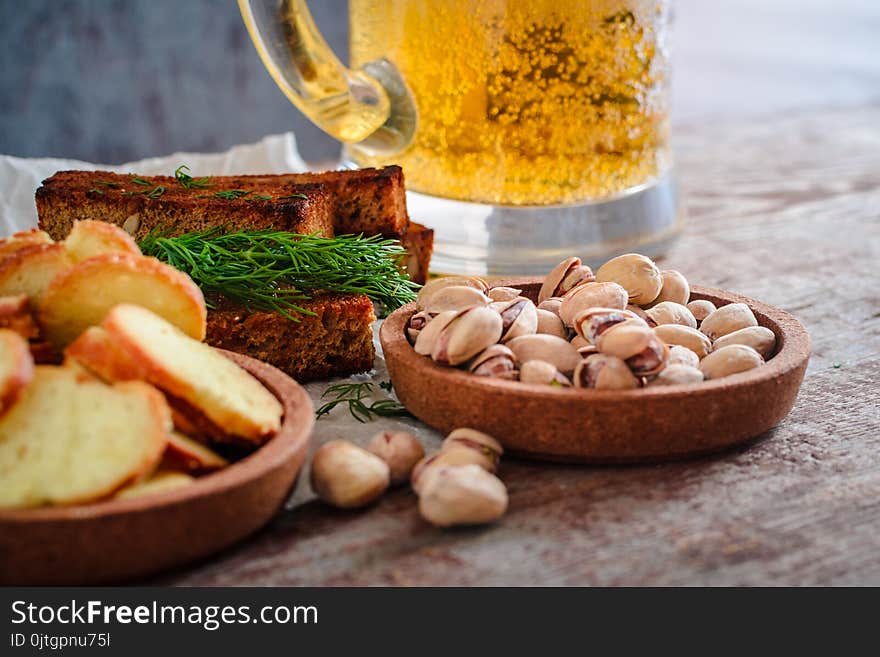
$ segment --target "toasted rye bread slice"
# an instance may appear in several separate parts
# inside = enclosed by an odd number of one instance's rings
[[[43,336],[60,351],[70,344],[88,327],[99,324],[111,308],[121,303],[137,304],[149,309],[176,325],[188,335],[198,340],[204,339],[206,327],[206,308],[202,292],[187,275],[154,258],[117,253],[99,255],[79,263],[56,276],[47,289],[38,308],[37,317]]]
[[[169,436],[167,447],[162,461],[169,469],[180,470],[190,473],[203,473],[208,472],[226,467],[229,463],[226,459],[218,454],[208,447],[174,430]]]
[[[115,497],[121,499],[127,499],[165,492],[187,486],[195,482],[195,478],[188,474],[182,472],[172,471],[158,471],[143,482],[135,483],[127,486],[118,491]]]
[[[192,339],[164,319],[141,307],[126,304],[115,307],[101,323],[118,345],[147,370],[147,380],[164,392],[191,405],[206,416],[212,423],[226,431],[228,436],[241,439],[252,444],[261,444],[279,430],[282,413],[281,404],[260,382],[237,365],[207,345]]]
[[[34,374],[34,362],[27,341],[16,332],[6,329],[0,329],[0,418],[15,404],[28,384],[32,381]]]
[[[143,382],[129,382],[110,386],[95,380],[85,380],[74,370],[62,367],[38,366],[33,380],[19,400],[0,421],[0,507],[29,507],[47,504],[69,504],[93,501],[111,494],[122,486],[152,472],[160,461],[171,425],[167,404],[159,392]]]
[[[12,330],[28,340],[39,338],[39,330],[32,313],[28,297],[23,294],[10,296],[0,297],[0,328]]]
[[[29,298],[32,305],[36,307],[56,275],[72,265],[72,260],[62,243],[31,245],[16,251],[0,262],[0,296],[10,296],[23,294]]]
[[[79,262],[95,256],[107,253],[125,253],[136,256],[143,255],[132,237],[121,228],[106,222],[91,220],[75,221],[71,231],[65,240],[64,244],[74,262]]]

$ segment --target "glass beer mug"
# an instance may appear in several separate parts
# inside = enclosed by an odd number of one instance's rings
[[[671,164],[669,125],[668,0],[349,0],[351,67],[341,64],[316,29],[305,0],[238,0],[246,25],[264,63],[286,96],[319,127],[345,144],[345,163],[352,166],[402,165],[407,183],[409,214],[435,230],[434,272],[491,275],[543,274],[569,254],[593,263],[626,250],[658,255],[680,230],[681,218]]]

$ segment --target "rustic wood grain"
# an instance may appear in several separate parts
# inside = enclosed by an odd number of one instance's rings
[[[694,125],[676,134],[680,171],[691,223],[663,264],[685,271],[695,283],[730,288],[795,313],[811,333],[815,350],[797,404],[787,420],[752,445],[717,457],[650,467],[580,467],[505,461],[501,472],[512,494],[509,515],[493,527],[442,532],[419,521],[413,494],[403,489],[386,496],[376,507],[360,512],[336,512],[315,501],[290,509],[256,537],[211,562],[161,578],[157,583],[191,585],[331,585],[354,584],[444,585],[683,585],[880,584],[880,408],[877,389],[880,361],[880,107],[819,112],[750,122]]]

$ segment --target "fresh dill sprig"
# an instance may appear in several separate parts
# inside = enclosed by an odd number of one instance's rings
[[[315,412],[318,419],[328,414],[338,405],[343,403],[347,404],[350,414],[358,421],[364,423],[373,419],[374,415],[384,417],[398,417],[411,415],[403,405],[392,399],[375,400],[367,406],[364,400],[372,394],[373,386],[372,382],[362,382],[358,383],[342,383],[329,386],[322,394],[322,399],[332,395],[333,399],[319,407]],[[380,387],[385,387],[381,382]]]
[[[300,193],[294,193],[288,195],[280,196],[279,199],[290,199],[297,198],[307,200],[308,196],[304,194]]]
[[[145,179],[140,177],[133,176],[132,175],[131,180],[132,183],[144,186],[150,186],[152,183]]]
[[[120,184],[116,182],[111,181],[107,181],[99,180],[94,182],[96,183],[96,184],[104,186],[115,189],[120,187]]]
[[[259,194],[254,194],[249,198],[245,199],[246,201],[265,200],[272,200],[273,197],[271,195]]]
[[[220,228],[171,237],[154,230],[140,244],[143,253],[157,258],[188,274],[205,293],[219,295],[253,309],[274,310],[295,321],[294,313],[313,314],[296,303],[309,299],[308,293],[315,291],[364,294],[390,310],[414,300],[419,286],[398,268],[406,252],[397,241],[376,236],[344,235],[331,238],[268,230],[255,230],[224,233]]]
[[[157,199],[163,195],[165,191],[165,186],[155,186],[152,190],[134,191],[123,191],[121,195],[128,196],[143,195],[149,198],[153,199]]]
[[[188,166],[182,163],[174,172],[174,177],[183,188],[190,189],[198,188],[200,189],[209,187],[212,185],[210,177],[194,178],[188,173],[190,170]]]
[[[96,193],[102,195],[104,195],[104,191],[101,190],[97,188],[92,188],[87,191],[91,193]]]
[[[253,191],[242,190],[238,189],[233,189],[231,190],[226,190],[213,193],[213,196],[227,200],[235,200],[249,195],[253,193]]]

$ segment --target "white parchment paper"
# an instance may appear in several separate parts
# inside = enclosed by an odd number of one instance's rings
[[[37,222],[34,194],[41,182],[59,170],[70,169],[92,170],[96,169],[152,175],[171,175],[180,164],[188,164],[192,176],[303,172],[307,169],[297,150],[295,136],[291,133],[269,136],[254,144],[236,146],[223,153],[179,153],[117,165],[105,165],[74,160],[51,158],[22,158],[0,154],[0,236],[35,227]],[[417,420],[409,418],[379,418],[367,423],[360,423],[349,414],[347,405],[341,403],[329,415],[317,421],[311,450],[329,440],[340,438],[348,439],[363,445],[376,433],[386,430],[408,430],[418,437],[429,452],[440,444],[441,436]],[[375,399],[392,397],[377,384],[389,379],[379,343],[377,322],[374,328],[374,342],[377,353],[372,373],[350,377],[354,381],[373,381]],[[288,503],[289,508],[313,498],[308,485],[308,466],[300,475],[298,487]],[[350,379],[333,379],[304,385],[317,409],[324,401],[321,396],[330,384]]]

